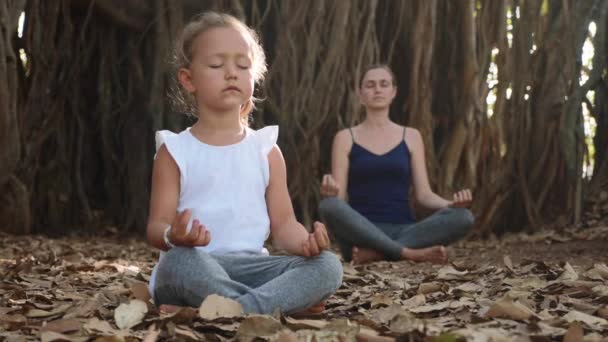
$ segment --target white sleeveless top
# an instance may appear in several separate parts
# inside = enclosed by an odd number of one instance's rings
[[[211,240],[209,245],[198,248],[212,254],[241,253],[257,254],[262,253],[268,254],[263,245],[270,233],[270,222],[266,205],[265,194],[269,181],[269,164],[267,156],[276,143],[278,135],[278,126],[269,126],[256,131],[246,127],[245,137],[241,141],[231,145],[217,146],[205,144],[192,135],[189,128],[177,134],[165,130],[156,132],[156,151],[164,144],[178,166],[180,173],[180,190],[177,211],[191,209],[193,215],[188,228],[191,228],[192,220],[197,219],[210,231]],[[156,266],[152,273],[149,287],[152,294],[154,288],[156,273]],[[161,250],[159,262],[165,254]]]

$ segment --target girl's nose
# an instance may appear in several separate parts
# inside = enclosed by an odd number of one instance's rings
[[[225,79],[227,80],[232,79],[236,79],[236,70],[235,66],[231,65],[231,63],[226,63],[225,75]]]

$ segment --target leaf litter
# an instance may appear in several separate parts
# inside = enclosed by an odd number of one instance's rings
[[[608,227],[598,227],[585,231],[544,232],[533,235],[515,234],[500,240],[469,241],[450,248],[453,263],[445,265],[415,264],[407,262],[380,262],[364,265],[344,264],[344,284],[328,301],[323,314],[292,317],[277,312],[273,315],[243,315],[241,306],[235,301],[215,295],[207,298],[199,308],[184,308],[168,314],[159,311],[149,296],[147,284],[158,254],[141,240],[112,237],[89,239],[76,237],[55,239],[39,236],[16,236],[0,234],[0,341],[136,341],[193,340],[227,341],[231,340],[258,341],[465,341],[553,341],[603,341],[608,335]]]

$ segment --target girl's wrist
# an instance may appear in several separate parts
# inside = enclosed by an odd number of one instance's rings
[[[174,248],[175,246],[170,240],[169,236],[172,226],[170,225],[166,227],[163,234],[163,239],[166,245],[169,249]]]

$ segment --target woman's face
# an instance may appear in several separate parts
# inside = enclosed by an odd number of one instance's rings
[[[384,68],[376,68],[370,70],[365,74],[360,86],[360,90],[359,94],[361,103],[367,108],[376,110],[388,108],[396,95],[396,88],[393,83],[393,78],[391,73]]]

